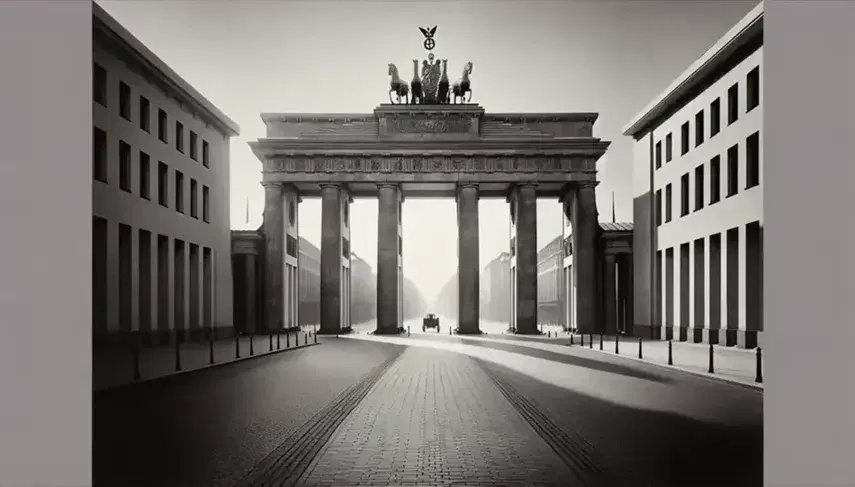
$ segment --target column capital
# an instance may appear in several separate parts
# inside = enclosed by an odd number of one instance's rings
[[[265,188],[267,190],[275,189],[280,190],[283,188],[283,184],[279,182],[271,181],[261,181],[261,186]]]
[[[466,188],[469,188],[478,190],[479,188],[479,184],[475,182],[460,182],[459,184],[458,182],[456,189],[459,190]]]
[[[400,186],[398,183],[384,182],[381,182],[377,184],[378,191],[380,189],[393,189],[400,190]]]
[[[326,189],[341,189],[342,187],[342,183],[328,182],[326,183],[320,183],[319,186],[321,190]]]

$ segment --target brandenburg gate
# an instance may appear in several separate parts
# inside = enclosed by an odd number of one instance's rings
[[[263,166],[262,184],[266,193],[263,229],[265,243],[264,318],[268,330],[280,329],[283,323],[297,323],[299,277],[298,206],[303,198],[318,197],[322,200],[320,334],[335,334],[350,326],[350,241],[350,205],[356,197],[378,199],[377,304],[376,334],[398,334],[402,323],[402,256],[407,247],[402,240],[402,224],[433,225],[438,221],[402,222],[402,205],[407,197],[454,197],[457,205],[459,302],[458,334],[479,334],[479,199],[504,197],[508,202],[512,229],[509,244],[511,259],[511,326],[520,334],[537,333],[537,198],[558,198],[572,226],[576,325],[582,333],[596,332],[598,310],[596,248],[599,228],[595,196],[596,164],[610,143],[592,136],[596,113],[491,114],[470,101],[472,63],[466,63],[461,80],[449,87],[445,65],[430,54],[420,78],[416,60],[411,84],[400,81],[396,66],[390,63],[390,101],[365,114],[262,114],[267,136],[249,144]],[[431,30],[421,29],[432,42]]]

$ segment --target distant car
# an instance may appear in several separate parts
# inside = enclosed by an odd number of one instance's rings
[[[440,320],[436,315],[431,313],[426,315],[423,319],[423,332],[430,328],[436,328],[437,332],[440,333]]]

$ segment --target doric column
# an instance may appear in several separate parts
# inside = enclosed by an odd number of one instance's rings
[[[479,223],[478,204],[479,199],[478,186],[474,184],[460,184],[457,189],[456,197],[458,221],[458,334],[480,334],[480,311],[479,307],[480,297]]]
[[[579,183],[574,189],[569,207],[573,234],[573,264],[576,289],[576,297],[575,308],[577,329],[584,334],[598,332],[598,310],[597,247],[599,235],[599,227],[595,193],[596,182]],[[565,212],[569,206],[565,205]]]
[[[399,249],[400,239],[400,223],[401,195],[399,187],[394,184],[379,184],[378,189],[378,240],[377,246],[378,252],[377,261],[376,334],[398,334],[398,327],[403,325],[400,321],[401,310],[400,270],[400,253]]]
[[[256,255],[248,252],[245,256],[245,276],[244,289],[245,315],[244,317],[246,329],[251,333],[255,333],[259,331],[256,316],[255,296],[256,292],[255,286],[256,280]]]
[[[342,323],[342,286],[343,282],[342,267],[342,187],[338,184],[323,184],[321,188],[322,208],[322,223],[320,279],[321,283],[320,308],[320,334],[336,334],[341,331]]]
[[[538,334],[537,317],[537,225],[536,187],[534,184],[527,183],[516,186],[512,198],[512,203],[514,207],[514,223],[515,231],[514,244],[515,270],[514,274],[516,291],[515,314],[516,332],[522,334]]]
[[[284,224],[284,208],[283,189],[280,183],[262,183],[265,189],[265,206],[263,216],[265,286],[264,293],[265,306],[264,310],[265,330],[270,331],[279,329],[283,326],[284,312],[284,247],[285,243]]]
[[[604,310],[605,326],[604,333],[609,334],[614,334],[617,329],[617,300],[616,271],[616,256],[613,254],[605,254],[605,261],[604,286]]]

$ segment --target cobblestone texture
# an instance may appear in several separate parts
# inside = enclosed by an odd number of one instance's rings
[[[572,485],[570,470],[511,405],[475,361],[460,354],[420,348],[408,348],[337,431],[302,479],[301,485],[331,486],[348,485]]]

